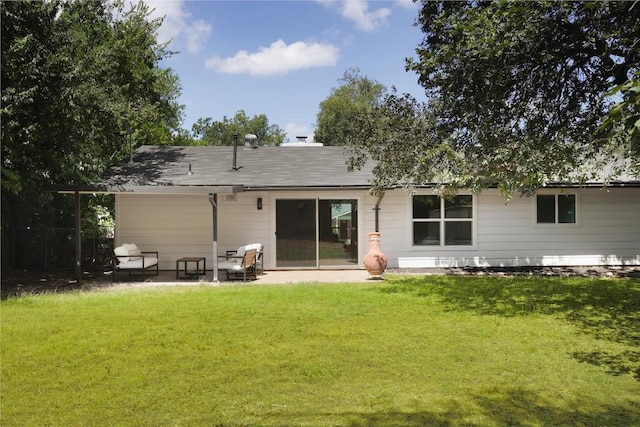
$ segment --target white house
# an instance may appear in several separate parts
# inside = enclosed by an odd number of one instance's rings
[[[451,200],[442,199],[430,188],[422,188],[412,195],[401,189],[388,189],[382,199],[369,194],[372,166],[358,172],[348,172],[342,147],[279,147],[239,148],[235,155],[233,147],[174,147],[144,146],[134,153],[133,162],[125,162],[111,169],[102,182],[84,190],[88,192],[104,191],[115,194],[116,210],[115,245],[133,241],[144,250],[158,251],[160,269],[173,270],[177,259],[191,256],[206,257],[209,267],[216,250],[220,253],[247,243],[259,242],[264,245],[264,269],[363,268],[362,260],[367,251],[367,235],[377,228],[381,235],[381,245],[391,268],[526,266],[640,265],[640,179],[625,179],[608,183],[590,182],[580,188],[562,185],[541,189],[532,197],[516,197],[508,203],[493,188],[478,194],[463,192]],[[335,210],[351,211],[348,233],[335,232]]]

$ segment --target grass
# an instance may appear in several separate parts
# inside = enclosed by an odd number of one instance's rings
[[[392,276],[384,283],[260,286],[151,288],[20,297],[1,302],[2,393],[0,423],[4,426],[255,426],[400,426],[437,425],[456,426],[547,425],[640,426],[640,281],[627,279],[428,277]]]

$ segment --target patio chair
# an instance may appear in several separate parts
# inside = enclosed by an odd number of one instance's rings
[[[227,280],[234,278],[239,279],[241,276],[244,282],[246,282],[248,277],[253,277],[253,279],[257,279],[256,272],[256,259],[257,249],[247,249],[243,255],[228,255],[218,257],[228,259],[218,263],[218,270],[225,270],[227,274]]]
[[[114,254],[112,258],[112,281],[115,281],[116,271],[128,271],[130,277],[135,272],[140,273],[144,279],[146,271],[155,267],[155,275],[159,275],[158,266],[158,260],[159,256],[157,251],[142,251],[137,247],[135,243],[129,244],[126,243],[118,247],[114,248]]]
[[[226,250],[226,257],[237,256],[242,256],[247,250],[252,249],[256,249],[256,274],[264,274],[263,261],[263,245],[260,243],[253,243],[239,247],[237,250]]]

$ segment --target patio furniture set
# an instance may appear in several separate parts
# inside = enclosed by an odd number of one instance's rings
[[[258,243],[240,246],[237,250],[229,251],[217,257],[224,260],[218,262],[218,270],[227,272],[227,280],[241,279],[245,282],[249,279],[257,279],[258,272],[262,270],[262,263],[263,245]],[[112,281],[115,281],[116,271],[127,271],[129,276],[140,275],[144,278],[151,271],[156,277],[159,273],[158,266],[158,251],[141,251],[135,243],[125,244],[115,248],[112,260]],[[197,278],[206,272],[206,257],[184,257],[176,260],[176,280]],[[195,272],[188,270],[188,263],[195,263]],[[202,262],[202,270],[199,266]],[[184,274],[181,278],[180,273]]]

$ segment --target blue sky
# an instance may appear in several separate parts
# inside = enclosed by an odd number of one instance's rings
[[[415,50],[422,38],[421,30],[413,25],[418,13],[418,5],[408,1],[327,0],[271,1],[154,0],[146,2],[154,11],[152,16],[164,16],[164,23],[158,34],[159,42],[171,41],[170,49],[180,52],[164,62],[164,66],[172,68],[180,78],[183,93],[179,101],[186,106],[183,127],[189,130],[196,119],[210,117],[215,120],[234,116],[238,110],[244,110],[248,116],[266,114],[270,122],[285,130],[291,142],[298,135],[307,135],[311,141],[320,104],[339,83],[338,79],[350,68],[359,68],[361,74],[390,87],[394,86],[401,92],[407,92],[422,100],[425,92],[417,83],[417,75],[404,71],[405,57],[415,57]]]

